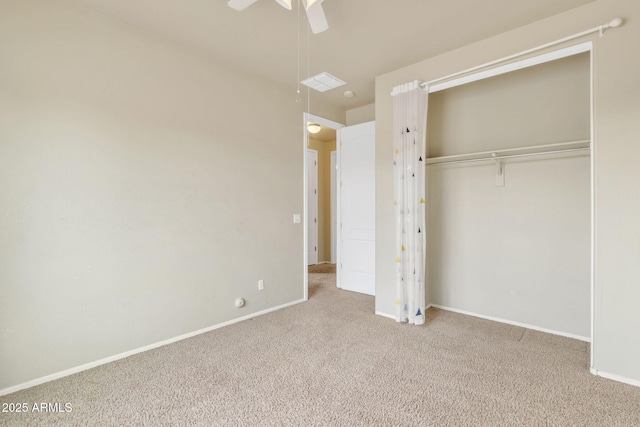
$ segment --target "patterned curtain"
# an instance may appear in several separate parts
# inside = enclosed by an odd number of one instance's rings
[[[392,92],[394,117],[393,126],[394,161],[394,196],[396,231],[396,321],[419,325],[425,323],[425,249],[426,245],[425,220],[425,170],[426,148],[426,122],[428,99],[428,92],[420,88],[420,82],[416,81],[395,87]]]

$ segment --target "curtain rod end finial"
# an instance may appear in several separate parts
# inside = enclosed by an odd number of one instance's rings
[[[608,27],[612,28],[616,28],[622,25],[623,23],[623,19],[621,18],[614,18],[608,23]]]

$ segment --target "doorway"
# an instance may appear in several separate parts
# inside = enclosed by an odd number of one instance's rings
[[[304,300],[309,299],[309,270],[329,268],[332,262],[332,235],[334,227],[332,223],[332,210],[336,209],[331,183],[332,167],[331,159],[336,147],[338,136],[338,130],[344,127],[344,125],[309,113],[303,113],[303,129],[304,169],[303,173],[304,185],[304,212],[303,216],[304,232]],[[320,126],[320,131],[312,134],[308,129],[309,122]],[[313,158],[314,154],[308,155],[315,152],[317,156]],[[317,166],[317,172],[313,171]]]

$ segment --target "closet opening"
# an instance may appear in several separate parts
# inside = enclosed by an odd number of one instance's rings
[[[592,70],[591,52],[592,44],[588,42],[505,65],[430,87],[427,127],[427,293],[432,306],[591,342],[593,310],[593,233]]]

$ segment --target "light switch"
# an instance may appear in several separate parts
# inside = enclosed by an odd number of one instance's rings
[[[301,222],[301,215],[299,214],[294,214],[293,217],[293,223],[297,224]]]

